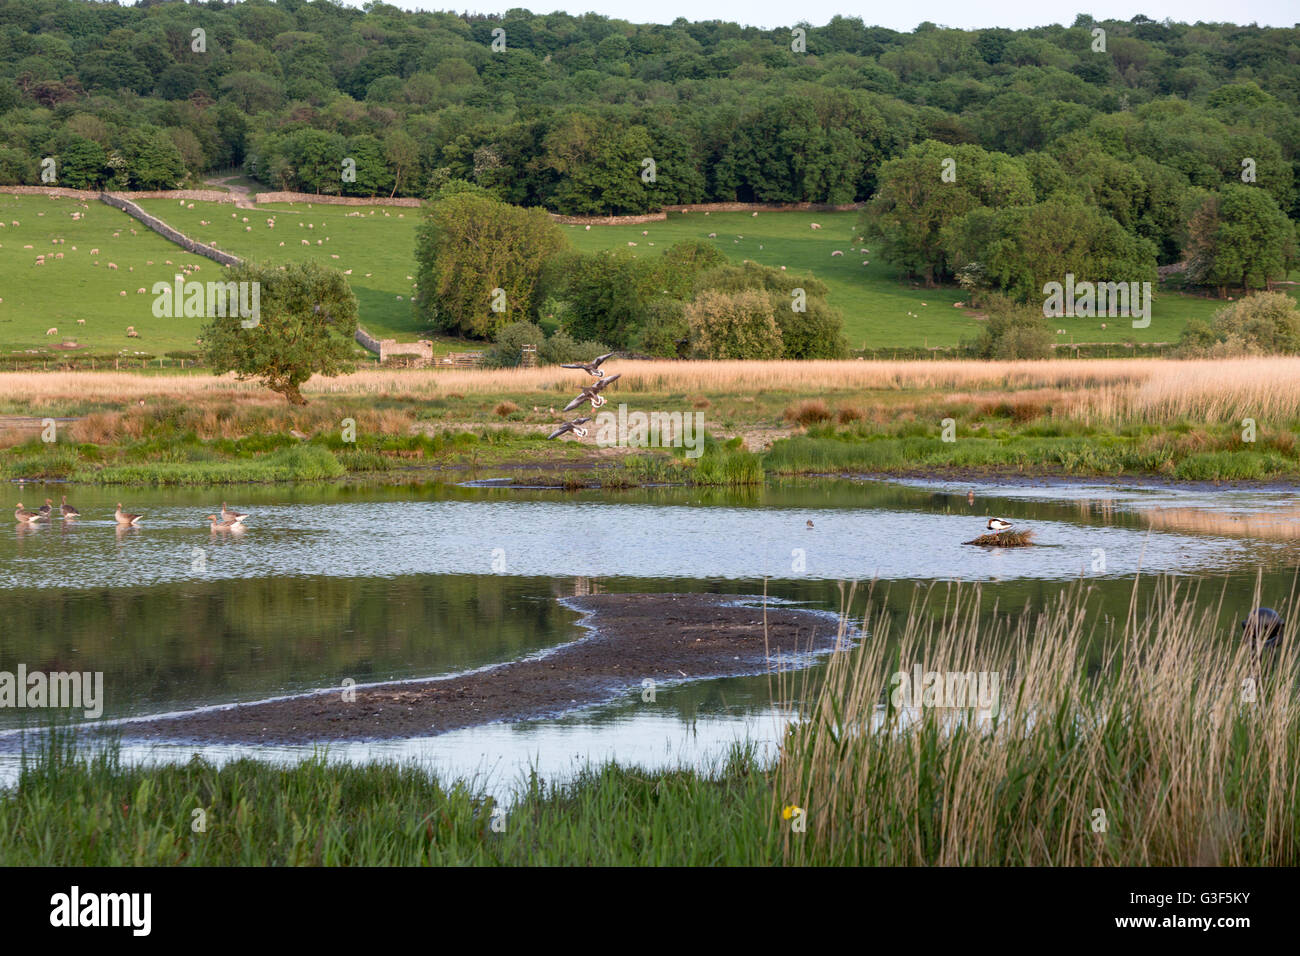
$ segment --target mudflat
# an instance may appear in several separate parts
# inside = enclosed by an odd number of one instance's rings
[[[778,604],[763,605],[762,597],[703,594],[600,594],[563,599],[567,605],[582,613],[587,635],[544,653],[455,676],[353,688],[350,702],[341,689],[127,723],[118,727],[125,738],[209,742],[320,742],[426,736],[485,723],[546,717],[641,690],[646,679],[663,682],[758,674],[808,665],[812,653],[834,648],[840,632],[835,618],[822,612]]]

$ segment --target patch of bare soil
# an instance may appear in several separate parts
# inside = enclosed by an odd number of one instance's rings
[[[645,679],[663,682],[761,674],[777,668],[807,665],[810,652],[829,650],[837,642],[837,620],[821,612],[783,606],[753,606],[762,599],[706,594],[599,594],[566,599],[567,604],[585,615],[580,623],[591,630],[587,636],[537,657],[517,660],[458,676],[354,689],[355,701],[347,702],[341,690],[130,723],[118,728],[130,738],[247,742],[310,742],[426,736],[485,723],[540,718],[640,691]]]

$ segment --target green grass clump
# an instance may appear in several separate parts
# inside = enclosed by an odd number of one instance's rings
[[[253,458],[230,461],[153,461],[136,464],[111,465],[100,469],[77,471],[72,480],[111,484],[173,484],[188,485],[256,482],[322,480],[340,477],[347,469],[327,448],[309,445],[296,445]]]

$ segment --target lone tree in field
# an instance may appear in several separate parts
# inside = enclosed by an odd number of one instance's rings
[[[226,283],[256,283],[259,312],[255,320],[241,316],[236,308],[223,309],[228,314],[214,318],[201,331],[203,357],[216,375],[233,371],[239,380],[257,379],[295,405],[307,404],[298,387],[313,375],[332,376],[351,371],[358,312],[357,301],[342,273],[313,261],[282,266],[249,263],[226,269]]]

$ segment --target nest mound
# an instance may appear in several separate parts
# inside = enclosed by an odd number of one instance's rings
[[[1004,530],[1004,531],[984,534],[963,544],[991,547],[1023,547],[1032,545],[1033,532],[1028,530]]]

